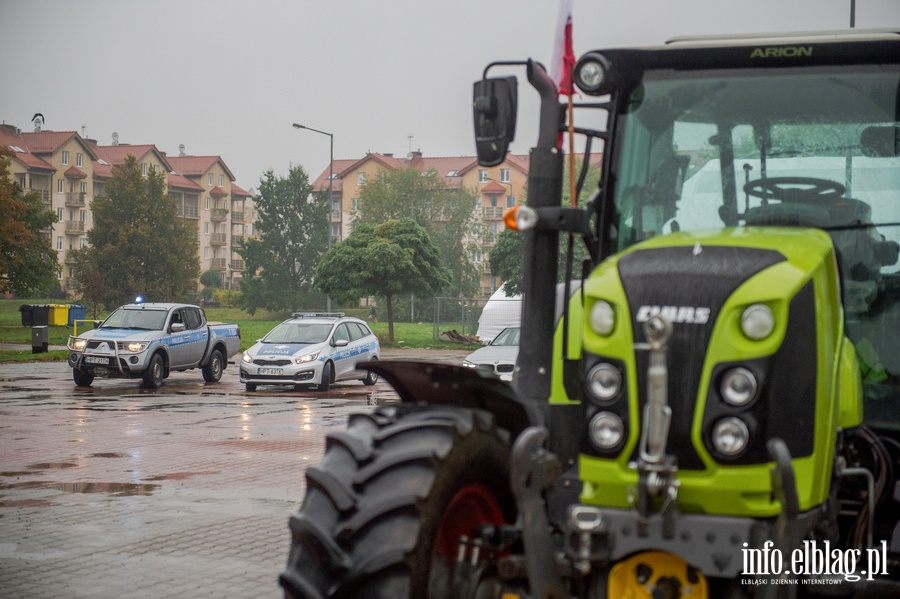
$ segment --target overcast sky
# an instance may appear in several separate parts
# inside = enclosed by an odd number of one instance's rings
[[[473,84],[489,61],[532,58],[550,64],[558,0],[151,0],[0,0],[0,120],[30,131],[32,114],[42,112],[47,130],[76,130],[106,146],[117,131],[121,143],[152,144],[174,156],[182,143],[190,155],[221,155],[243,188],[255,188],[266,169],[285,176],[292,163],[302,165],[313,178],[328,166],[329,137],[291,128],[294,121],[334,134],[334,159],[360,158],[367,151],[404,155],[418,149],[428,156],[474,155],[470,102]],[[674,36],[849,28],[851,0],[574,0],[573,35],[576,56],[594,48],[656,44]],[[856,0],[856,28],[900,28],[900,0]],[[513,151],[525,153],[536,139],[534,92],[521,80],[519,126]]]

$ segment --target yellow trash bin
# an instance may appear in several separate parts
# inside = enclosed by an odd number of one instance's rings
[[[49,313],[48,324],[51,326],[62,326],[64,327],[68,325],[68,319],[69,305],[53,304],[49,304]]]

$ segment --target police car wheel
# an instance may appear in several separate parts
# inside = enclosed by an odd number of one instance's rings
[[[323,367],[322,371],[321,380],[317,387],[318,391],[324,392],[328,391],[331,383],[333,368],[331,362],[326,362]]]

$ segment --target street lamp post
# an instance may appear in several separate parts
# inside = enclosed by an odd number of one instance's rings
[[[329,191],[327,205],[328,213],[327,247],[329,251],[332,247],[332,214],[333,192],[333,134],[305,126],[294,122],[293,127],[299,129],[304,129],[328,136],[330,140],[329,182]],[[332,312],[331,299],[329,293],[326,296],[326,312]]]

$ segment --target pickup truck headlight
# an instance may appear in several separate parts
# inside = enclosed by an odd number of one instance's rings
[[[87,344],[87,340],[85,339],[73,337],[69,337],[68,347],[70,350],[79,351],[83,351]]]
[[[313,353],[294,358],[295,363],[300,364],[311,362],[315,360],[318,357],[319,353],[318,351]]]
[[[142,352],[146,350],[148,346],[148,342],[125,342],[120,344],[120,348],[131,352],[136,353]]]

